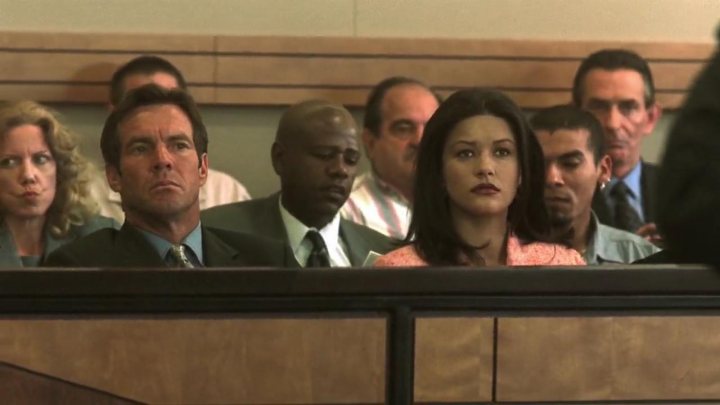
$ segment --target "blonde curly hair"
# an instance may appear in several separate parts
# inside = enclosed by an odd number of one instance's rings
[[[93,167],[89,161],[81,155],[76,134],[60,123],[53,111],[46,107],[33,101],[19,101],[0,104],[0,139],[4,139],[10,129],[23,125],[35,125],[41,129],[48,146],[56,163],[56,195],[46,214],[46,229],[55,237],[65,237],[73,225],[83,225],[98,211],[98,207],[91,197],[88,185],[90,181]]]

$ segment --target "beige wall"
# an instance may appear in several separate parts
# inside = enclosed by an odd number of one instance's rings
[[[0,30],[11,31],[194,33],[203,34],[331,36],[392,37],[497,38],[521,39],[712,42],[714,30],[720,15],[720,1],[714,0],[425,0],[403,1],[367,0],[34,0],[0,0]],[[204,107],[203,111],[211,134],[211,160],[214,167],[227,171],[239,178],[255,196],[265,195],[277,189],[278,184],[267,159],[274,128],[283,109],[265,108]],[[88,106],[55,106],[84,137],[84,145],[91,155],[99,157],[96,147],[104,114],[102,107]],[[645,143],[644,154],[647,160],[656,161],[662,148],[669,120],[665,117],[655,134]]]
[[[393,37],[436,37],[603,40],[694,41],[711,42],[713,29],[720,15],[720,3],[716,0],[416,0],[410,1],[366,0],[40,0],[0,0],[0,30],[17,30],[184,33],[257,35],[295,35]]]

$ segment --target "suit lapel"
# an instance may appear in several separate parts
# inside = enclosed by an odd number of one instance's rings
[[[352,266],[357,267],[362,265],[370,249],[365,239],[355,231],[347,220],[341,218],[340,227],[340,236],[348,250]]]
[[[142,267],[166,267],[166,264],[151,244],[146,239],[142,233],[126,222],[121,228],[115,241],[116,251],[123,255],[117,259],[121,262],[126,265]]]
[[[280,212],[280,193],[276,193],[268,198],[264,205],[264,218],[270,232],[268,236],[274,239],[282,240],[286,243],[290,243],[287,235],[287,231]]]
[[[203,253],[205,265],[207,267],[214,267],[229,266],[237,259],[238,251],[223,241],[216,235],[202,226],[203,246]]]
[[[653,165],[648,164],[643,161],[642,163],[642,169],[640,183],[641,181],[641,189],[643,201],[643,209],[646,223],[655,221],[655,209],[654,205],[655,197],[655,192],[657,184],[657,168]]]

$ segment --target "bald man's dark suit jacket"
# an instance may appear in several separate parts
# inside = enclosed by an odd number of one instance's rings
[[[166,267],[164,261],[142,233],[126,222],[120,230],[112,229],[103,229],[59,248],[49,255],[44,265],[58,267],[102,267],[106,268],[127,267]],[[243,267],[247,266],[268,267],[295,267],[296,263],[289,249],[282,243],[245,234],[214,229],[203,226],[202,233],[204,262],[205,267]]]
[[[213,227],[259,235],[288,243],[287,233],[279,209],[279,192],[269,197],[209,208],[201,213],[201,219],[203,223]],[[370,251],[382,254],[386,253],[395,247],[391,239],[367,227],[342,219],[340,225],[340,236],[347,247],[351,264],[356,267],[362,266]]]
[[[657,165],[641,161],[642,168],[640,182],[643,203],[643,207],[645,223],[650,223],[656,221],[657,190],[659,169]],[[598,190],[596,190],[592,203],[592,208],[601,223],[610,226],[614,226],[614,218],[603,193]]]

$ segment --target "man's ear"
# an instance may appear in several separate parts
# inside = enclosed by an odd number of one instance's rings
[[[274,142],[271,148],[271,159],[273,168],[275,172],[278,176],[281,176],[283,168],[282,159],[285,153],[283,145],[277,142]]]
[[[362,139],[365,150],[368,160],[372,160],[374,147],[377,141],[378,141],[378,137],[365,127],[362,133]]]
[[[605,154],[601,158],[598,163],[598,182],[602,187],[609,182],[612,177],[612,160],[609,155]]]
[[[650,135],[659,121],[662,115],[662,108],[658,102],[655,102],[651,107],[647,108],[648,119],[645,125],[644,135]]]
[[[201,155],[200,164],[198,168],[199,171],[200,183],[201,186],[205,184],[207,180],[209,166],[208,159],[208,155],[209,154],[205,153]]]
[[[121,192],[121,176],[119,170],[115,167],[111,165],[105,165],[105,171],[106,177],[109,185],[112,190],[119,193]]]

